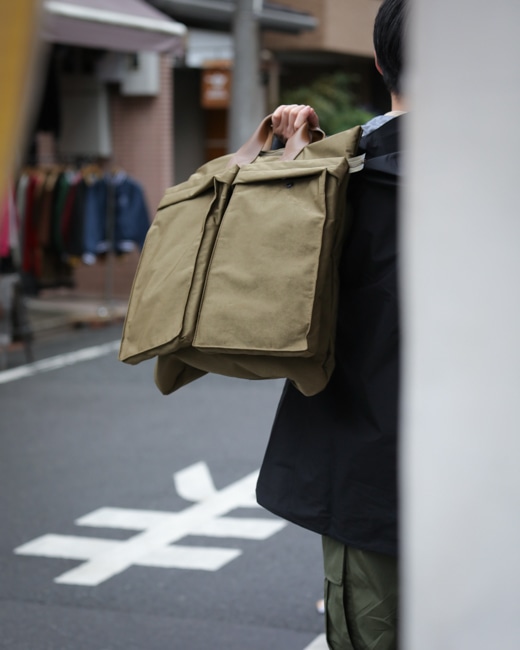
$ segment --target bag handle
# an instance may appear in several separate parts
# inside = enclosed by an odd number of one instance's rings
[[[264,149],[269,151],[274,135],[271,118],[271,114],[264,118],[253,134],[238,150],[230,159],[227,166],[229,168],[235,165],[241,166],[252,163]],[[314,142],[321,140],[325,137],[325,133],[319,128],[310,128],[306,122],[287,140],[284,150],[280,160],[285,161],[290,161],[295,159],[305,146]]]

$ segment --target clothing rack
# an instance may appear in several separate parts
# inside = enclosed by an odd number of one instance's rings
[[[36,295],[44,288],[74,287],[74,271],[81,264],[92,265],[104,261],[104,285],[101,290],[104,304],[98,311],[98,316],[106,320],[116,316],[115,291],[116,258],[143,245],[150,221],[143,190],[140,184],[119,168],[108,172],[93,160],[75,158],[82,165],[58,164],[24,167],[10,190],[8,224],[2,206],[0,236],[0,369],[6,365],[6,352],[14,338],[23,342],[28,360],[32,359],[31,341],[33,337],[27,312],[25,294]],[[5,230],[8,226],[11,234],[7,236]]]
[[[108,311],[113,309],[114,295],[115,257],[142,246],[149,226],[149,217],[143,190],[139,184],[121,169],[114,169],[109,173],[96,163],[86,162],[80,168],[69,165],[58,165],[23,170],[18,182],[31,183],[34,176],[37,180],[38,204],[23,220],[27,230],[26,238],[33,241],[33,246],[41,249],[32,256],[30,246],[25,246],[22,266],[26,272],[33,273],[41,289],[72,284],[72,273],[67,274],[67,265],[75,269],[79,264],[94,265],[101,257],[105,263],[104,297]],[[29,232],[34,226],[36,234]]]

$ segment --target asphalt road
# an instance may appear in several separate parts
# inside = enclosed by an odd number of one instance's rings
[[[0,373],[0,511],[3,523],[0,544],[0,647],[12,650],[302,650],[323,648],[323,618],[314,607],[323,587],[319,538],[264,511],[254,503],[255,473],[260,465],[282,382],[250,382],[210,376],[164,398],[154,386],[152,361],[133,367],[117,362],[116,348],[121,329],[117,326],[97,330],[69,331],[35,345],[36,364],[27,367],[21,353],[10,357],[10,369]]]

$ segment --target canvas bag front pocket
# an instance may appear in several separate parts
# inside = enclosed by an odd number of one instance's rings
[[[251,354],[312,355],[313,351],[309,346],[309,333],[312,327],[324,227],[327,220],[325,192],[328,170],[321,164],[289,162],[262,162],[244,166],[235,179],[233,192],[222,220],[206,280],[193,345],[197,349],[215,352],[220,351]]]
[[[134,281],[124,328],[120,357],[124,361],[136,363],[159,354],[167,354],[191,342],[205,275],[204,260],[209,258],[217,234],[221,216],[221,205],[229,185],[225,174],[221,177],[195,177],[166,191],[147,235]],[[228,176],[231,180],[235,172],[229,172]]]

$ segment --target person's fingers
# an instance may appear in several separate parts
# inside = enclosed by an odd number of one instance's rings
[[[294,128],[297,130],[306,123],[309,122],[309,117],[312,111],[311,107],[307,106],[303,106],[295,113]]]
[[[318,116],[312,107],[305,105],[294,105],[282,105],[276,108],[271,117],[273,130],[276,135],[286,140],[292,136],[302,126],[307,122],[311,128],[317,128],[319,124]]]
[[[294,124],[296,129],[300,128],[303,124],[308,123],[309,127],[313,129],[319,127],[319,119],[317,114],[313,108],[309,106],[305,106],[299,112]]]
[[[291,111],[297,105],[279,105],[275,110],[272,115],[273,124],[274,122],[279,124],[288,122],[287,121]]]
[[[307,121],[305,115],[308,108],[304,105],[294,105],[288,108],[287,115],[288,127],[295,131]]]
[[[309,124],[311,128],[319,128],[319,118],[315,110],[311,107],[309,107],[308,120]]]
[[[293,135],[295,131],[295,121],[297,117],[299,111],[301,107],[298,105],[288,105],[284,107],[281,113],[281,117],[280,128],[283,136],[286,140]]]
[[[273,112],[271,117],[271,121],[273,126],[273,128],[277,128],[281,125],[282,114],[285,109],[285,105],[279,105]]]

